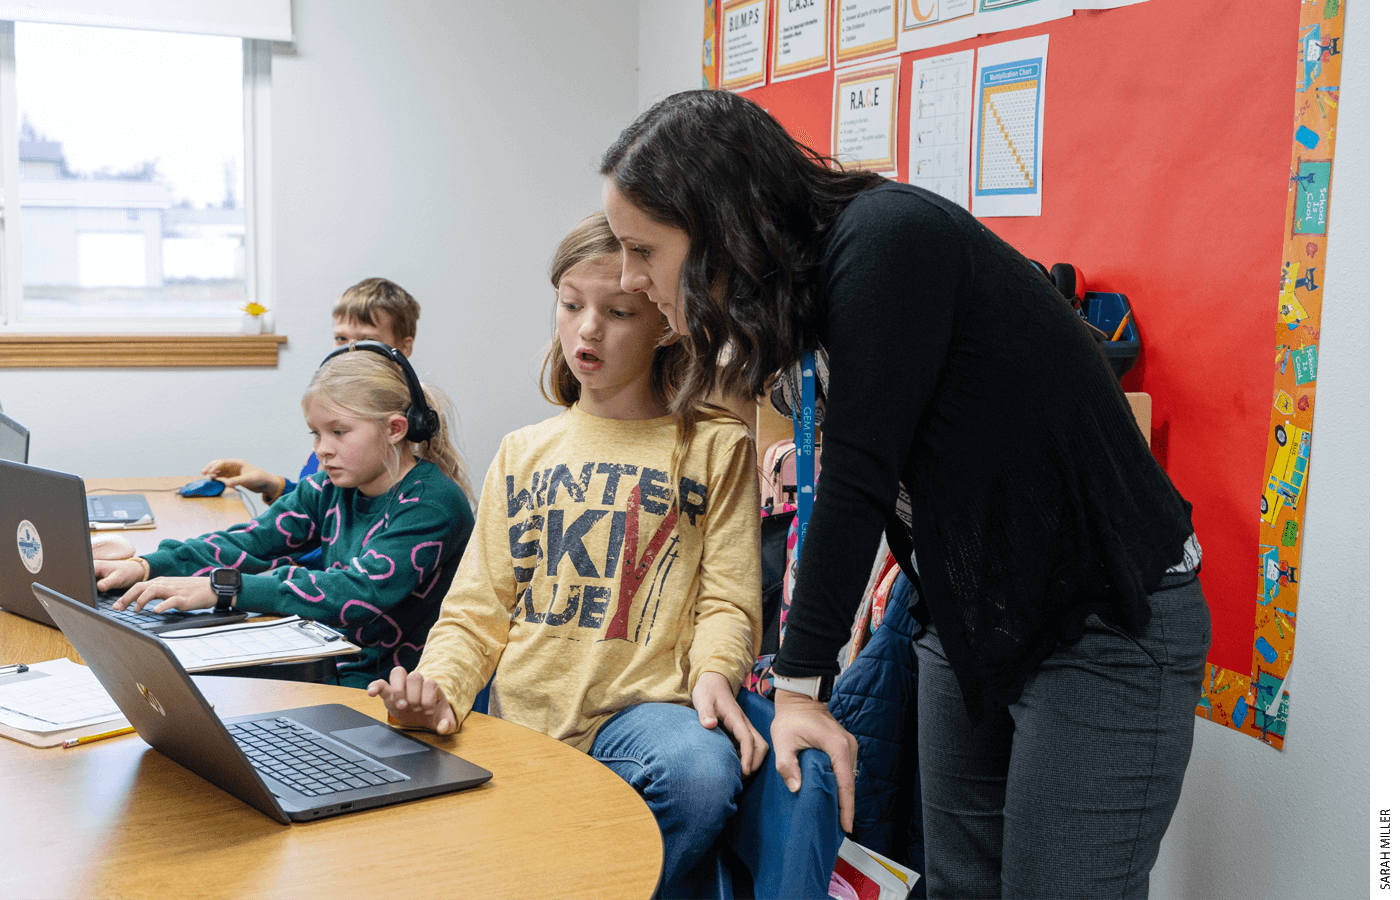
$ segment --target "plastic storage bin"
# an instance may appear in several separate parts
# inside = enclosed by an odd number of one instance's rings
[[[1131,309],[1128,299],[1125,294],[1108,292],[1085,292],[1081,310],[1090,323],[1111,337],[1117,329],[1123,317]],[[1118,341],[1104,341],[1101,345],[1116,376],[1121,378],[1129,372],[1135,363],[1140,351],[1140,336],[1135,318],[1128,322]]]

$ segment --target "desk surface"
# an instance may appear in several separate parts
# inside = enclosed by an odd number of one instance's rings
[[[3,896],[86,897],[650,897],[662,864],[662,839],[646,804],[624,781],[585,754],[526,728],[473,713],[457,735],[422,737],[493,771],[493,781],[469,791],[302,824],[280,825],[153,750],[135,734],[68,749],[37,749],[0,739],[0,787],[7,818]],[[332,686],[235,678],[195,677],[211,703],[225,716],[336,702],[382,718],[383,706],[358,690]]]
[[[155,529],[93,532],[94,536],[119,535],[132,543],[138,554],[154,551],[162,539],[187,539],[242,523],[250,518],[237,490],[227,490],[218,497],[185,498],[178,495],[176,490],[198,476],[164,476],[160,477],[95,479],[84,480],[87,493],[104,494],[139,493],[146,495],[156,524]]]
[[[584,753],[520,726],[473,713],[457,735],[423,737],[494,772],[491,783],[465,792],[293,826],[281,826],[151,749],[135,734],[69,749],[36,749],[0,738],[0,791],[9,823],[0,896],[171,897],[405,896],[410,897],[650,897],[663,862],[661,836],[645,803],[626,783]],[[218,498],[182,498],[172,492],[190,478],[94,479],[86,487],[147,494],[157,525],[155,530],[116,532],[147,553],[166,537],[190,537],[247,520],[246,509],[233,491]],[[222,716],[337,702],[382,719],[383,706],[359,690],[314,684],[222,677],[195,678]],[[0,662],[35,662],[64,656],[81,661],[60,631],[0,612]]]

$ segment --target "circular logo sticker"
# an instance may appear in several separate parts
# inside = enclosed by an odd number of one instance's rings
[[[19,524],[17,531],[17,549],[22,562],[30,574],[38,574],[43,566],[43,551],[42,542],[36,529],[30,521],[22,520]]]

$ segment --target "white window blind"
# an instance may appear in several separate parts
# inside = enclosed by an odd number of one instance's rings
[[[284,42],[292,42],[291,0],[119,0],[0,0],[0,20],[54,24],[79,25],[224,36]]]

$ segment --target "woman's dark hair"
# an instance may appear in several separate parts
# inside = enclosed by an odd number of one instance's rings
[[[848,171],[790,137],[779,123],[758,105],[730,92],[698,90],[674,94],[651,107],[624,131],[603,157],[601,172],[628,201],[658,223],[682,229],[690,239],[689,255],[682,269],[680,290],[693,362],[674,402],[684,403],[707,399],[719,388],[725,395],[753,398],[763,394],[769,379],[815,345],[816,275],[823,236],[853,197],[885,180],[865,171]]]

